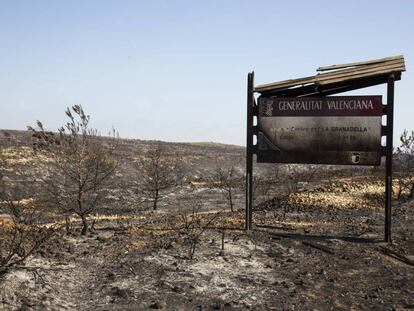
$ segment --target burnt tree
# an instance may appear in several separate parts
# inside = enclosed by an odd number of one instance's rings
[[[398,185],[398,191],[397,196],[398,200],[406,199],[411,200],[414,196],[414,131],[409,132],[405,129],[400,138],[401,145],[397,148],[396,157],[396,165],[399,172]]]
[[[167,195],[174,191],[174,187],[180,184],[183,178],[182,170],[176,155],[172,154],[167,154],[165,147],[159,143],[146,152],[143,159],[138,164],[137,170],[138,174],[136,184],[138,193],[144,195],[144,201],[151,202],[153,210],[156,210],[160,201],[164,199]]]
[[[231,211],[233,212],[234,208],[235,192],[240,183],[240,177],[237,172],[233,166],[229,167],[231,168],[225,169],[220,167],[215,170],[212,175],[210,179],[210,187],[212,188],[214,187],[219,189],[229,206]]]
[[[109,137],[102,138],[96,129],[89,128],[90,116],[85,114],[81,106],[76,105],[65,111],[69,120],[66,125],[60,128],[57,134],[46,131],[40,121],[37,122],[38,130],[29,127],[33,132],[33,136],[37,137],[36,146],[39,152],[43,152],[48,159],[49,157],[46,176],[43,180],[53,204],[59,207],[65,214],[74,213],[80,217],[82,222],[82,229],[81,234],[85,235],[88,231],[88,222],[87,217],[101,207],[102,201],[111,182],[117,166],[117,162],[114,151],[118,139],[113,130]]]

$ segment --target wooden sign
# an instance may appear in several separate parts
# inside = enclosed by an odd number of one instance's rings
[[[381,134],[382,96],[333,96],[331,97],[296,97],[292,98],[282,97],[260,97],[258,101],[258,111],[257,162],[326,164],[353,165],[380,165],[381,155]]]

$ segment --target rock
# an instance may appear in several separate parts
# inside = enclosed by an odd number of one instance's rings
[[[176,286],[174,286],[171,290],[176,293],[182,293],[183,291],[180,287]]]
[[[323,269],[324,268],[320,269],[317,273],[322,275],[326,275],[328,273]]]
[[[129,292],[128,290],[117,287],[113,287],[111,293],[112,291],[112,295],[115,296],[122,298],[127,298],[129,296]]]
[[[157,302],[152,302],[148,307],[151,309],[162,309],[162,307],[161,303]]]
[[[19,309],[17,310],[22,311],[28,311],[33,310],[33,308],[35,305],[36,304],[30,301],[30,300],[26,298],[22,298],[21,303],[21,305]]]
[[[113,272],[111,271],[107,273],[107,279],[111,281],[115,280],[116,274]]]

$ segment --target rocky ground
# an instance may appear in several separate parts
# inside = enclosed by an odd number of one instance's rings
[[[75,232],[68,234],[61,232],[49,243],[46,249],[33,256],[24,264],[3,275],[0,281],[0,310],[265,310],[414,310],[414,204],[408,202],[393,209],[393,245],[382,243],[383,231],[382,183],[372,178],[362,177],[352,179],[338,179],[328,185],[322,185],[290,196],[286,205],[280,207],[274,199],[260,204],[254,213],[256,227],[250,234],[243,231],[243,209],[232,213],[227,211],[215,216],[214,208],[193,216],[206,231],[201,234],[193,259],[189,259],[188,230],[179,230],[184,219],[176,209],[172,214],[167,208],[158,212],[98,219],[95,231],[84,237]]]

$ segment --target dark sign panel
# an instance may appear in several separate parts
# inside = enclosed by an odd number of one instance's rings
[[[382,96],[331,96],[333,97],[273,98],[260,97],[258,103],[259,107],[258,126],[258,139],[257,162],[298,163],[323,164],[380,165],[381,137]]]

